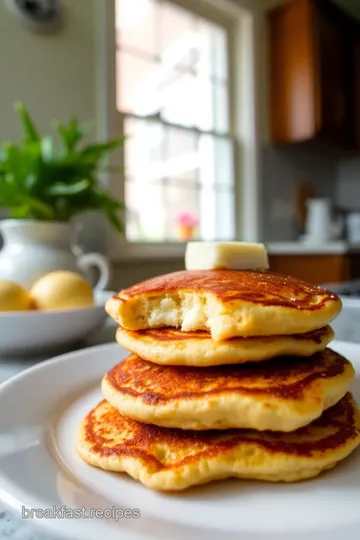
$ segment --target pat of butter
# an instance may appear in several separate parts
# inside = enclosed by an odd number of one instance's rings
[[[204,270],[219,269],[242,270],[265,270],[269,268],[268,257],[264,244],[240,242],[188,242],[185,254],[185,266],[186,270]]]

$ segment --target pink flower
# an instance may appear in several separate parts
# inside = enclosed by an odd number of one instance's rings
[[[196,215],[189,212],[186,212],[179,214],[176,219],[176,224],[191,227],[196,227],[199,223],[199,221]]]

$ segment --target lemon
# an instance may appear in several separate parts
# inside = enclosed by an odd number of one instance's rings
[[[23,287],[16,283],[8,280],[0,280],[0,311],[25,311],[33,309],[33,302],[31,297],[27,291]]]
[[[64,309],[78,308],[92,306],[94,303],[93,291],[89,283],[80,275],[76,273],[68,271],[54,271],[43,276],[33,284],[30,292],[35,302],[37,309],[45,310]]]

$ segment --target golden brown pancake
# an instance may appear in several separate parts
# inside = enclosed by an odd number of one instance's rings
[[[354,376],[354,370],[350,361],[329,349],[306,359],[283,358],[260,364],[219,366],[206,368],[175,366],[160,366],[143,360],[136,355],[132,355],[111,369],[102,382],[103,397],[121,413],[140,421],[166,427],[197,430],[239,428],[279,431],[292,431],[308,424],[322,414],[324,410],[332,406],[345,395]]]
[[[79,454],[89,464],[111,471],[124,472],[151,488],[158,490],[181,490],[194,485],[231,477],[279,482],[293,482],[316,476],[321,472],[334,466],[349,455],[360,443],[360,417],[351,394],[347,394],[340,402],[325,412],[323,416],[308,426],[292,433],[260,432],[249,430],[239,430],[195,432],[163,428],[141,423],[124,416],[104,400],[88,414],[80,425],[76,447]]]
[[[121,291],[107,302],[106,311],[125,329],[132,330],[166,327],[174,327],[186,331],[206,330],[211,333],[212,338],[219,341],[234,337],[263,336],[305,333],[328,325],[331,320],[337,316],[341,309],[341,301],[335,294],[311,284],[292,278],[266,272],[231,270],[210,270],[206,271],[180,271],[148,280]]]
[[[153,329],[132,331],[119,327],[116,333],[116,338],[119,344],[144,359],[161,365],[184,365],[202,367],[217,365],[265,361],[278,356],[309,356],[324,349],[335,336],[330,326],[303,334],[276,336],[265,336],[244,338],[240,337],[221,341],[213,341],[209,333],[204,331],[187,332],[172,328]]]

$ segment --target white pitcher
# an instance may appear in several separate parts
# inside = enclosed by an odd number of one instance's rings
[[[342,226],[342,220],[340,217],[336,220],[332,220],[331,203],[327,198],[316,198],[308,200],[307,205],[306,234],[306,241],[311,242],[321,242],[334,240],[340,235]]]
[[[85,278],[89,278],[88,272],[92,266],[98,268],[100,276],[94,288],[98,290],[104,290],[108,285],[110,277],[110,266],[108,260],[103,255],[96,253],[88,253],[77,257],[74,252],[72,244],[74,229],[70,223],[30,220],[15,220],[7,219],[0,221],[0,229],[4,243],[3,247],[0,252],[0,279],[7,279],[22,285],[27,288],[31,287],[33,283],[43,275],[56,270],[68,270],[83,274]]]

